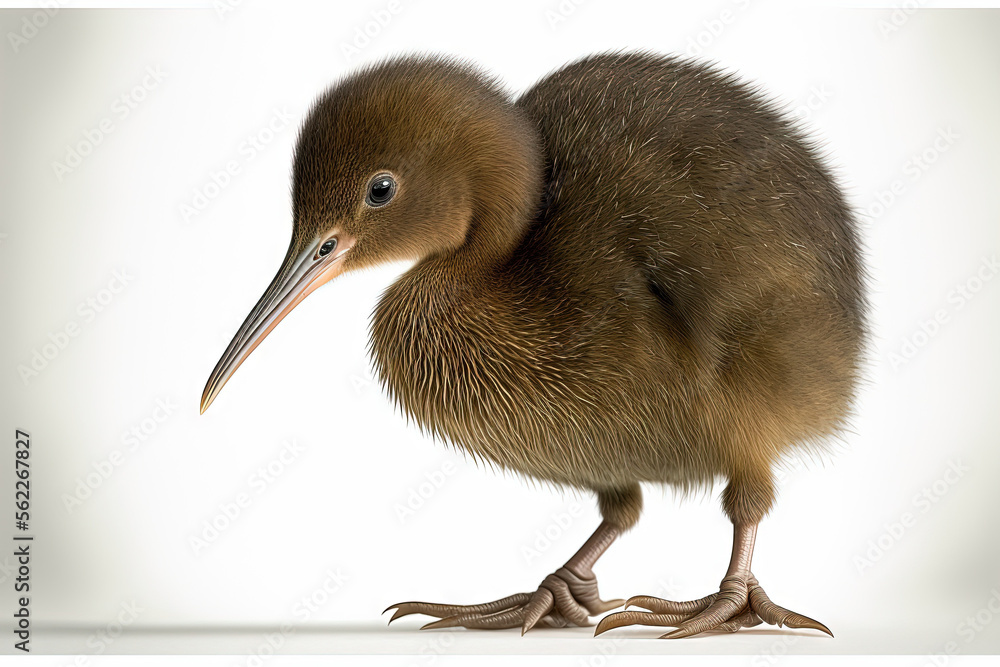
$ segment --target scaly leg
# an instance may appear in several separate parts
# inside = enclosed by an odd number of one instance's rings
[[[625,604],[623,599],[604,601],[600,599],[596,578],[592,570],[594,564],[620,533],[620,529],[605,520],[574,556],[561,568],[546,577],[534,593],[520,593],[488,603],[475,605],[451,605],[417,602],[406,602],[393,605],[386,610],[396,609],[389,622],[410,614],[424,614],[441,619],[425,625],[422,629],[441,628],[460,626],[471,629],[500,629],[521,626],[523,634],[539,623],[548,627],[564,627],[570,624],[581,626],[589,625],[589,618]]]
[[[532,593],[521,593],[480,605],[449,605],[415,602],[401,603],[388,607],[396,610],[389,621],[417,612],[441,619],[425,625],[423,629],[459,626],[472,629],[499,629],[521,626],[523,634],[535,626],[564,627],[571,624],[580,626],[589,625],[589,618],[621,606],[624,600],[602,601],[599,595],[596,578],[591,568],[617,537],[637,522],[642,509],[642,496],[639,484],[631,484],[620,488],[596,490],[599,507],[604,520],[590,538],[562,568],[545,578],[537,590]]]
[[[682,638],[708,631],[735,632],[744,627],[752,627],[765,622],[774,625],[795,628],[813,628],[833,636],[831,631],[821,623],[772,603],[750,570],[757,528],[757,523],[737,523],[734,527],[733,549],[729,567],[718,592],[695,601],[677,602],[646,596],[633,597],[626,602],[626,608],[635,605],[650,612],[622,611],[603,618],[595,631],[597,635],[614,628],[632,624],[677,627],[660,638]]]

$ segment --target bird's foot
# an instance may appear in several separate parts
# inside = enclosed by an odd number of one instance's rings
[[[665,634],[660,638],[682,638],[708,631],[735,632],[745,627],[754,627],[764,622],[781,627],[816,629],[833,636],[831,632],[824,624],[774,604],[759,585],[757,580],[751,573],[748,577],[728,576],[724,579],[718,592],[697,600],[680,602],[669,601],[654,597],[640,596],[630,598],[626,603],[626,611],[611,614],[602,619],[595,631],[595,636],[611,629],[627,625],[669,626],[677,629]],[[649,610],[648,612],[628,611],[630,605]]]
[[[396,609],[389,622],[411,614],[423,614],[441,619],[427,624],[420,629],[459,627],[471,629],[502,629],[520,626],[523,634],[537,625],[541,627],[565,627],[569,625],[590,626],[589,618],[623,605],[625,601],[620,599],[604,601],[599,598],[596,576],[582,577],[564,567],[546,577],[535,592],[517,594],[491,602],[477,605],[452,605],[418,602],[405,602],[390,606],[386,611]]]

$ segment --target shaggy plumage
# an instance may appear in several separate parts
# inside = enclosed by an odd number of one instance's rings
[[[392,59],[358,70],[321,95],[303,127],[296,152],[293,189],[295,228],[288,262],[333,227],[355,242],[342,259],[344,271],[392,260],[413,259],[417,264],[385,291],[373,314],[370,350],[385,389],[420,427],[483,460],[534,478],[594,491],[604,518],[599,550],[567,565],[585,578],[609,541],[639,520],[642,482],[664,483],[685,489],[725,477],[724,510],[749,544],[739,527],[756,526],[775,500],[772,467],[784,454],[836,434],[845,424],[857,381],[865,327],[863,273],[852,212],[813,143],[757,89],[702,63],[644,53],[614,53],[585,58],[547,76],[513,100],[495,79],[465,63],[433,56]],[[365,189],[374,173],[392,174],[398,188],[389,206],[366,206]],[[469,617],[500,613],[429,605],[404,610],[464,618],[466,627],[496,627]],[[745,605],[719,622],[724,628],[754,611],[753,595],[748,555],[742,577]],[[566,605],[525,612],[523,599],[516,621],[542,615],[555,626],[569,617]]]
[[[620,523],[626,529],[638,519],[638,481],[685,485],[730,479],[724,507],[732,519],[759,520],[773,503],[772,464],[790,448],[836,433],[847,413],[856,381],[863,326],[862,276],[853,217],[831,176],[801,132],[754,89],[701,64],[650,55],[620,54],[589,57],[548,76],[514,102],[494,80],[462,63],[432,57],[390,61],[357,72],[321,97],[301,132],[295,164],[294,195],[297,229],[305,237],[335,218],[359,240],[345,262],[345,270],[390,259],[420,259],[419,263],[386,291],[375,310],[370,346],[383,384],[420,426],[481,457],[532,477],[595,490],[608,514],[629,505]],[[362,177],[382,169],[398,175],[401,188],[393,207],[358,213]]]

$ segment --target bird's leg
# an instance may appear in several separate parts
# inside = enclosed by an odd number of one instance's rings
[[[822,623],[783,608],[771,602],[750,569],[758,523],[741,522],[734,525],[733,549],[729,567],[718,592],[694,601],[678,602],[663,600],[655,597],[641,596],[630,598],[625,607],[638,606],[650,612],[624,611],[604,617],[596,629],[595,635],[617,627],[635,624],[678,628],[660,638],[682,638],[708,631],[735,632],[744,627],[752,627],[765,622],[774,625],[795,628],[812,628],[833,635]]]
[[[488,603],[475,605],[451,605],[417,602],[408,602],[392,605],[387,610],[396,609],[390,621],[411,614],[424,614],[441,619],[425,625],[422,629],[453,627],[459,626],[471,629],[500,629],[520,626],[523,634],[538,624],[549,627],[564,627],[571,624],[580,626],[589,625],[589,617],[608,611],[624,604],[624,600],[601,601],[592,567],[623,530],[606,519],[579,550],[560,569],[546,577],[535,592],[517,594]]]

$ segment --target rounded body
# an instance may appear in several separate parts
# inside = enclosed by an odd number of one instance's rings
[[[423,260],[387,290],[373,317],[372,352],[387,389],[423,428],[492,463],[545,480],[599,490],[627,488],[642,480],[688,486],[716,478],[770,480],[770,465],[791,448],[822,440],[844,426],[858,377],[864,330],[863,274],[853,216],[821,159],[799,130],[751,87],[698,63],[643,54],[610,54],[581,60],[549,75],[517,99],[514,106],[536,130],[544,164],[538,210],[510,257],[490,271],[464,278],[438,256]]]

